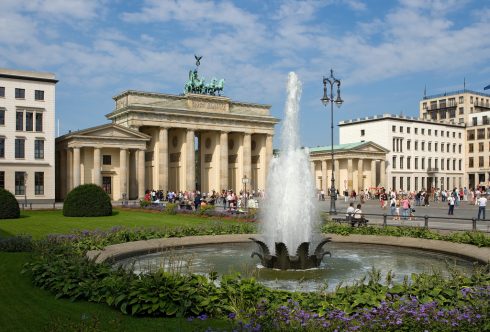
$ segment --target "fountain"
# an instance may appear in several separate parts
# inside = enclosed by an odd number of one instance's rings
[[[326,238],[318,244],[312,255],[309,254],[309,246],[313,239],[313,232],[318,225],[319,220],[314,202],[314,191],[313,176],[311,172],[308,151],[300,147],[299,132],[299,105],[301,94],[301,83],[295,73],[291,72],[288,77],[287,92],[287,99],[285,109],[285,117],[281,136],[282,144],[279,156],[272,159],[268,174],[266,195],[261,214],[261,231],[264,241],[250,238],[260,246],[261,253],[253,252],[252,257],[256,256],[260,258],[263,266],[282,270],[291,269],[307,269],[319,266],[324,256],[331,253],[322,251],[323,245],[330,241]],[[296,249],[296,255],[289,255],[290,248]],[[269,248],[275,248],[275,255],[271,254]]]

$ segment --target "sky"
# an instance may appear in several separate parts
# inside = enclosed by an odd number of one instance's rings
[[[282,119],[285,105],[287,76],[290,71],[296,72],[303,83],[300,116],[301,144],[309,147],[330,145],[330,108],[326,109],[320,102],[323,92],[322,78],[333,69],[335,76],[341,80],[341,95],[344,102],[340,109],[334,108],[334,143],[338,142],[338,121],[386,113],[418,116],[418,106],[425,87],[428,95],[462,89],[465,80],[467,89],[482,91],[490,82],[490,0],[339,0],[309,1],[249,0],[245,1],[185,0],[2,0],[0,15],[0,68],[54,72],[59,80],[57,85],[56,116],[60,121],[60,133],[108,123],[105,116],[115,108],[112,97],[127,89],[175,94],[181,94],[189,71],[195,67],[194,53],[203,56],[199,70],[200,76],[225,78],[224,95],[236,101],[270,104],[272,116]],[[281,126],[277,125],[274,146],[278,148]]]

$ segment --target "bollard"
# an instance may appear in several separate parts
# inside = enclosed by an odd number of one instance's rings
[[[387,214],[385,214],[387,213],[383,214],[383,227],[386,227],[387,225]]]
[[[424,227],[428,229],[429,227],[429,216],[425,215],[424,218]]]
[[[472,218],[472,230],[475,231],[477,230],[476,223],[476,218]]]

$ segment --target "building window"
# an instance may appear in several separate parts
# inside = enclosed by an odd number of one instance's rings
[[[396,167],[396,156],[393,156],[392,159],[392,168],[395,169]]]
[[[25,193],[25,172],[15,172],[15,195],[24,195]]]
[[[485,143],[482,142],[478,143],[479,148],[478,149],[479,152],[484,152],[484,144]]]
[[[5,97],[5,87],[0,87],[0,97]]]
[[[42,90],[35,90],[35,100],[44,100],[44,91]]]
[[[441,143],[441,152],[444,152],[444,143]]]
[[[111,155],[103,155],[103,165],[111,165]]]
[[[453,132],[452,135],[453,138],[457,137],[456,136],[456,132]]]
[[[456,170],[456,161],[457,160],[453,159],[453,168],[452,169],[453,171]],[[483,158],[482,156],[481,158]]]
[[[15,98],[18,99],[25,99],[25,89],[15,88]]]
[[[431,151],[431,144],[432,146],[431,142],[428,142],[428,151]]]
[[[425,169],[425,158],[421,158],[421,168],[424,169]]]
[[[447,166],[446,168],[449,172],[450,168],[450,159],[447,159],[446,167]]]
[[[428,134],[430,137],[431,133],[431,129],[428,129]]]
[[[5,156],[5,139],[4,137],[0,137],[0,158],[4,158]]]
[[[477,132],[477,139],[485,139],[485,129],[478,129]]]
[[[31,112],[26,112],[26,123],[25,130],[28,131],[33,131],[33,113]]]
[[[410,181],[410,177],[408,177],[406,178],[407,182],[407,191],[410,191],[411,189],[410,183],[411,185]]]
[[[392,177],[392,190],[394,190],[395,192],[396,188],[396,177]]]
[[[4,109],[0,109],[0,125],[5,125],[5,111]]]
[[[25,139],[16,138],[15,141],[15,158],[25,158]]]
[[[460,105],[461,104],[464,103],[464,97],[462,96],[460,96],[458,101]]]
[[[487,128],[487,139],[490,139],[490,128]]]
[[[404,167],[404,157],[402,156],[400,156],[400,169],[403,169]]]
[[[401,177],[400,178],[400,188],[402,191],[404,187],[403,183],[403,179],[405,178]]]
[[[418,128],[414,128],[414,133],[417,134],[418,134]]]
[[[470,143],[468,146],[468,151],[469,153],[473,153],[474,149],[474,147],[473,143]]]
[[[38,132],[42,132],[43,130],[43,114],[41,113],[36,113],[36,131]]]
[[[477,117],[473,117],[472,120],[472,125],[475,126],[477,125]]]
[[[44,140],[35,140],[35,159],[44,159]]]
[[[417,171],[418,167],[418,159],[419,158],[415,157],[414,162],[414,167]]]
[[[459,144],[458,147],[458,152],[461,153],[462,153],[462,144]]]
[[[424,135],[425,134],[425,130],[423,127],[421,130],[421,134]]]
[[[470,104],[473,104],[473,96],[470,96]]]
[[[407,169],[411,169],[411,157],[407,157]]]
[[[411,128],[409,127],[407,127],[407,133],[410,134],[411,130]]]
[[[425,151],[425,142],[423,142],[425,141],[421,142],[421,150],[424,151]]]
[[[462,161],[460,158],[458,161],[458,168],[460,172],[462,169]]]
[[[5,189],[5,173],[4,171],[0,171],[0,188]]]
[[[444,158],[442,158],[441,161],[441,170],[444,170]]]
[[[468,163],[468,167],[471,168],[475,167],[474,166],[474,159],[473,157],[469,157]]]
[[[484,158],[483,156],[479,156],[479,167],[484,167]]]
[[[418,177],[415,177],[414,179],[415,189],[414,187],[415,191],[418,191]]]
[[[436,141],[434,144],[434,149],[436,153],[438,150],[438,144]]]
[[[418,141],[415,141],[415,143],[414,148],[416,152],[418,149]]]
[[[23,112],[16,111],[16,130],[18,131],[22,131],[23,129]]]
[[[400,126],[399,129],[400,133],[403,133],[403,126]]]
[[[434,133],[435,136],[438,136],[438,130],[435,130]]]
[[[446,132],[446,137],[449,137],[450,133],[449,135],[449,131]]]
[[[450,143],[447,143],[447,147],[446,151],[449,152],[450,152]]]
[[[35,195],[44,195],[44,172],[35,172]]]
[[[392,132],[396,132],[396,126],[392,126]]]
[[[365,136],[365,130],[363,129],[361,129],[361,136]]]
[[[411,141],[409,140],[407,140],[407,150],[410,150],[411,148]]]

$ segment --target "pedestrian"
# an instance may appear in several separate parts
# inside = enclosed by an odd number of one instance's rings
[[[410,203],[407,197],[405,196],[404,196],[400,204],[402,209],[402,212],[403,220],[407,220],[409,215]]]
[[[486,219],[485,212],[487,202],[487,198],[483,195],[478,199],[478,218],[476,219],[480,220],[481,214],[483,218],[481,219],[485,220]]]
[[[396,218],[395,216],[396,210],[396,199],[392,197],[390,203],[390,213],[391,215],[393,220],[397,220],[394,218]]]
[[[448,200],[448,207],[449,205],[448,215],[454,215],[454,209],[455,201],[455,197],[452,195],[450,195],[447,200]]]

